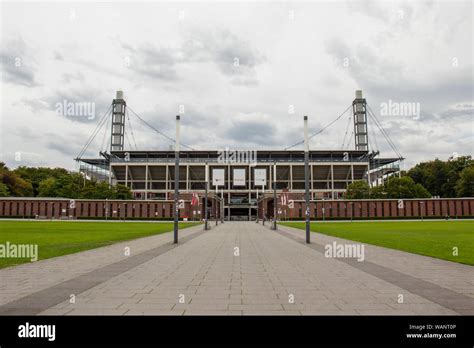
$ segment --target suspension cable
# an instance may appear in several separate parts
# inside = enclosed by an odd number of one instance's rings
[[[104,132],[100,149],[102,151],[107,150],[107,146],[104,150],[105,137],[106,138],[108,132],[107,131],[108,127],[109,129],[110,120],[111,122],[111,117],[107,117],[107,120],[105,124]]]
[[[138,151],[138,149],[134,135],[134,134],[131,121],[129,115],[129,111],[126,109],[125,111],[127,116],[128,124],[130,128],[130,133],[136,150]],[[131,148],[131,143],[130,146]]]
[[[137,118],[151,129],[169,140],[174,143],[177,141],[167,135],[150,124],[139,116],[133,109],[128,106],[127,107]],[[191,150],[196,150],[190,146],[186,145],[187,144],[180,143],[181,146],[188,148]]]
[[[345,111],[328,124],[322,128],[318,131],[314,133],[308,137],[308,140],[321,133],[325,130],[331,126],[341,118],[352,106],[352,104],[351,104],[344,110]],[[302,140],[284,149],[284,150],[288,150],[296,146],[304,143],[304,140]]]
[[[398,148],[392,140],[375,115],[369,105],[367,105],[368,109],[368,113],[369,115],[377,126],[389,145],[395,153],[399,158],[399,159],[404,158],[398,149]]]
[[[111,110],[112,106],[112,103],[100,120],[93,132],[84,146],[77,157],[79,160],[83,156],[88,147],[92,142],[93,141],[104,124],[105,119],[106,121],[106,116],[108,115]]]
[[[352,115],[350,112],[349,116],[343,140],[341,147],[341,149],[344,149],[344,147],[347,135],[348,135],[350,123],[351,123]]]

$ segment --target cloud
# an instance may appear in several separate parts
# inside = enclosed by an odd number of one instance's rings
[[[165,46],[157,46],[149,42],[144,42],[135,46],[118,40],[121,47],[125,52],[124,58],[128,68],[141,75],[149,78],[167,80],[178,80],[180,76],[178,71],[180,66],[190,64],[213,63],[222,74],[232,77],[231,83],[235,85],[254,86],[258,84],[255,68],[267,59],[255,50],[249,43],[239,38],[228,30],[222,30],[213,32],[197,30],[187,32],[181,43],[177,47]]]
[[[35,87],[40,85],[35,79],[35,71],[33,67],[34,63],[32,56],[24,40],[20,37],[9,41],[3,44],[1,50],[0,57],[4,81],[9,83],[27,87]]]
[[[68,72],[63,74],[62,77],[62,82],[66,84],[68,84],[74,81],[84,82],[85,78],[82,72],[77,71],[79,72],[74,73],[70,73]]]
[[[53,53],[53,57],[55,60],[64,61],[64,57],[63,56],[60,52],[56,51]]]
[[[33,113],[38,114],[47,112],[54,113],[55,116],[60,117],[73,122],[90,123],[102,117],[111,103],[111,99],[106,97],[99,89],[91,88],[83,88],[78,89],[72,88],[68,89],[64,88],[63,89],[54,91],[40,98],[36,97],[23,97],[19,104],[28,106]],[[75,111],[81,112],[71,114],[67,112],[67,108],[73,106]]]
[[[27,7],[11,3],[5,4],[3,23],[2,66],[5,85],[1,113],[4,120],[0,139],[7,155],[17,151],[40,155],[27,157],[26,162],[75,168],[72,160],[85,144],[118,90],[124,90],[128,106],[156,128],[174,138],[174,117],[182,104],[186,109],[182,117],[182,142],[198,149],[234,148],[281,149],[302,140],[302,115],[310,116],[310,132],[314,133],[335,119],[352,102],[355,89],[361,89],[375,113],[380,114],[380,103],[389,101],[421,103],[420,119],[380,117],[381,122],[410,163],[458,152],[472,152],[473,75],[472,52],[472,5],[469,1],[418,3],[391,1],[357,2],[306,2],[288,7],[266,2],[256,6],[249,3],[204,4],[200,5],[154,2],[138,7],[123,3],[102,5],[76,4],[75,9],[79,15],[75,21],[70,20],[68,12],[54,5],[31,4]],[[353,126],[347,115],[310,141],[311,150],[340,149],[347,127],[349,139]],[[147,150],[168,149],[171,142],[147,127],[130,113],[134,136],[139,149]],[[94,102],[96,115],[95,119],[57,116],[55,105],[65,100],[73,103]],[[110,139],[110,125],[103,127],[86,152],[86,156],[96,157]],[[388,157],[394,155],[379,131],[375,127],[376,139],[370,133],[369,140]],[[135,148],[127,117],[125,148]],[[11,64],[16,56],[22,57],[21,70]],[[290,22],[286,9],[295,11],[295,17]],[[8,155],[11,168],[19,165]],[[179,10],[185,10],[186,18],[178,18]],[[118,25],[125,17],[129,26]],[[289,106],[294,106],[295,114],[289,114]],[[353,137],[348,148],[354,148]]]
[[[277,133],[277,128],[268,115],[264,115],[258,112],[253,112],[255,113],[233,115],[233,117],[229,118],[227,129],[224,130],[225,139],[230,143],[234,142],[240,144],[244,147],[258,146],[261,147],[270,147],[273,145],[277,144],[275,137]]]

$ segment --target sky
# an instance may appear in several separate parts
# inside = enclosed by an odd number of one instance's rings
[[[354,149],[353,127],[350,109],[356,90],[362,90],[372,113],[405,159],[403,165],[405,170],[419,162],[437,158],[445,160],[454,154],[474,155],[473,36],[473,1],[404,1],[216,2],[87,2],[1,2],[1,76],[0,159],[12,169],[21,165],[77,168],[76,158],[100,123],[118,90],[123,91],[128,107],[156,129],[174,139],[175,115],[181,114],[181,142],[197,150],[225,149],[244,150],[283,149],[303,139],[303,116],[308,115],[311,135],[342,115],[332,126],[311,138],[310,150]],[[125,150],[167,150],[173,142],[149,128],[130,111],[126,125]],[[110,145],[110,125],[107,117],[82,157],[95,158]],[[369,147],[384,157],[396,157],[374,120],[369,117]],[[87,105],[87,111],[67,108]]]

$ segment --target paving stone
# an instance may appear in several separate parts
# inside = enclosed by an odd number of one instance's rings
[[[325,257],[321,250],[325,243],[332,243],[332,238],[314,233],[313,239],[317,241],[309,246],[303,243],[304,231],[280,228],[274,231],[253,222],[227,222],[150,258],[139,256],[169,242],[169,234],[145,238],[125,243],[133,246],[134,253],[141,261],[122,271],[118,263],[124,259],[118,256],[124,245],[116,245],[36,263],[0,270],[0,276],[12,282],[0,286],[0,313],[3,303],[14,303],[14,307],[33,306],[32,313],[50,315],[74,315],[97,314],[128,315],[381,315],[474,314],[472,282],[472,267],[372,246],[366,245],[366,262],[354,263]],[[76,304],[69,303],[68,292],[47,291],[68,280],[68,290],[76,295]],[[44,290],[44,299],[53,305],[41,310],[35,295]],[[85,282],[74,281],[88,272],[96,272]],[[197,228],[183,230],[190,236],[198,232]],[[404,304],[397,303],[399,293],[404,295]],[[234,256],[234,246],[239,246],[240,256]],[[351,243],[342,239],[336,239],[341,243]],[[295,303],[289,302],[290,296]]]

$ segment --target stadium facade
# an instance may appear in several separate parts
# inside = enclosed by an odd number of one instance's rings
[[[91,139],[76,159],[80,164],[80,171],[85,177],[130,187],[134,200],[95,200],[60,198],[0,197],[0,218],[92,219],[131,220],[135,219],[168,220],[174,217],[176,196],[179,218],[189,220],[202,220],[205,216],[205,192],[208,191],[207,210],[209,219],[250,220],[258,218],[286,220],[303,219],[306,214],[305,187],[305,151],[298,150],[269,150],[242,151],[226,149],[218,150],[194,150],[178,151],[178,157],[174,150],[133,151],[124,149],[126,112],[127,108],[122,92],[118,92],[110,108],[110,115],[105,114],[99,125],[111,120],[110,148],[108,152],[100,152],[101,158],[83,158],[83,154]],[[370,186],[378,185],[388,177],[399,174],[399,161],[404,158],[380,158],[377,152],[369,151],[367,124],[367,105],[361,91],[356,91],[356,96],[351,106],[351,117],[353,121],[354,148],[350,150],[308,150],[308,186],[310,198],[308,216],[313,220],[337,219],[474,218],[474,198],[444,199],[404,199],[346,200],[345,195],[349,183],[359,180],[366,180]],[[175,195],[175,164],[179,157],[178,186],[178,196]]]
[[[179,195],[182,200],[203,199],[206,186],[206,178],[209,183],[208,189],[220,202],[221,214],[227,219],[251,219],[256,217],[258,211],[262,210],[258,215],[271,214],[273,202],[273,189],[276,184],[276,196],[286,204],[303,199],[305,190],[304,150],[266,150],[244,151],[224,149],[207,151],[197,150],[179,151]],[[80,170],[84,175],[102,180],[108,180],[112,184],[121,184],[130,188],[135,200],[151,200],[165,202],[174,198],[175,151],[126,151],[124,147],[127,105],[122,92],[118,92],[112,103],[111,116],[111,133],[110,152],[101,152],[101,158],[76,158],[81,163]],[[356,96],[352,104],[352,113],[354,132],[354,150],[309,150],[309,180],[311,201],[343,199],[349,183],[359,180],[365,180],[371,185],[375,185],[389,176],[398,173],[400,158],[379,158],[377,153],[369,151],[367,123],[367,105],[361,91],[356,91]],[[265,207],[259,206],[259,202],[265,202]]]

